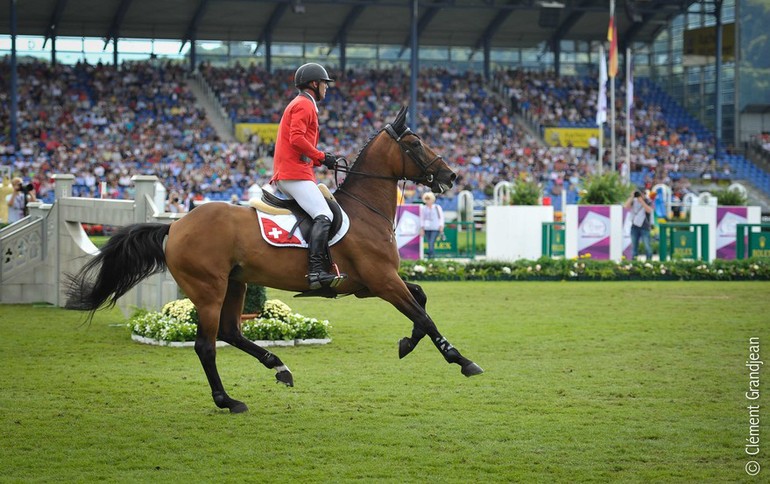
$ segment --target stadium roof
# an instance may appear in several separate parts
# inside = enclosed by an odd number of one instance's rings
[[[317,43],[335,45],[344,40],[348,44],[410,45],[410,22],[411,0],[21,0],[17,1],[18,35],[67,36],[113,38],[137,38],[291,42]],[[491,48],[534,47],[545,41],[564,40],[601,40],[606,38],[609,0],[419,0],[418,38],[421,46],[452,46],[482,49],[486,41]],[[616,14],[621,48],[632,42],[651,42],[673,17],[687,10],[694,0],[617,0]],[[11,33],[7,6],[1,14],[0,33]]]

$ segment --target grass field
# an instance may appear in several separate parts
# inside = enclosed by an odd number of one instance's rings
[[[464,378],[456,365],[447,365],[428,340],[402,361],[397,358],[396,340],[409,333],[412,324],[385,303],[377,300],[293,300],[288,293],[268,291],[305,315],[331,319],[333,342],[328,346],[285,348],[276,351],[295,374],[295,388],[276,385],[272,373],[233,347],[218,350],[219,371],[230,394],[251,406],[248,414],[234,415],[215,408],[194,350],[153,347],[131,342],[117,311],[100,313],[90,326],[80,325],[80,314],[52,308],[0,305],[0,448],[0,481],[247,482],[567,482],[598,481],[757,482],[770,471],[768,411],[762,407],[762,451],[756,460],[768,466],[757,479],[745,474],[749,414],[747,401],[749,338],[756,337],[770,349],[770,283],[564,283],[425,283],[429,311],[449,340],[487,371],[479,377]]]

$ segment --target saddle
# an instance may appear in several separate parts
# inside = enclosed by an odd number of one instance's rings
[[[278,247],[296,247],[307,248],[313,223],[312,219],[299,205],[294,199],[283,199],[265,191],[261,199],[252,199],[249,203],[256,211],[263,239],[269,244]],[[327,202],[334,216],[329,233],[329,246],[333,245],[344,237],[350,226],[350,221],[347,215],[341,208],[327,187],[319,183],[319,188]],[[331,288],[324,287],[299,293],[294,297],[316,297],[337,298],[337,293]],[[329,265],[333,265],[331,254],[327,246],[326,257]]]
[[[278,246],[306,247],[312,228],[313,220],[299,205],[295,200],[280,198],[268,192],[264,191],[261,199],[252,199],[248,204],[256,210],[260,223],[263,227],[263,236],[268,243]],[[320,183],[318,186],[334,216],[329,234],[329,245],[333,245],[343,237],[349,227],[349,219],[331,193],[326,185]],[[267,234],[273,232],[274,222],[278,222],[282,233],[279,240],[269,238]],[[301,236],[296,238],[297,232]]]

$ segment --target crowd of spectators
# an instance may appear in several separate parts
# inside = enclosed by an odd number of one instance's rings
[[[161,178],[168,189],[194,193],[220,192],[249,186],[248,173],[259,168],[253,164],[255,148],[246,144],[222,143],[186,85],[184,67],[143,63],[125,64],[118,69],[111,66],[83,64],[51,66],[43,62],[19,63],[18,150],[9,141],[8,64],[0,63],[0,98],[3,131],[0,135],[0,161],[13,166],[13,171],[33,182],[40,197],[48,200],[51,195],[51,174],[70,173],[75,175],[75,194],[82,196],[101,196],[100,185],[106,183],[105,196],[111,198],[133,198],[131,177],[138,174],[153,174]]]
[[[417,130],[423,139],[449,160],[458,173],[458,182],[453,192],[470,189],[478,197],[489,197],[496,182],[525,176],[544,182],[558,195],[564,182],[576,184],[578,178],[590,173],[591,155],[590,150],[573,147],[546,147],[538,138],[515,121],[508,99],[489,91],[480,74],[435,68],[422,70],[418,85]],[[324,102],[319,116],[322,125],[321,142],[325,150],[331,150],[352,160],[371,134],[381,128],[408,98],[410,77],[400,69],[354,70],[334,74],[338,81]],[[201,71],[235,122],[276,122],[275,106],[294,94],[291,71],[280,71],[270,75],[260,68],[239,66],[223,69],[202,65]]]
[[[266,184],[271,174],[271,148],[256,137],[244,143],[225,143],[218,137],[186,85],[186,70],[180,65],[152,62],[124,64],[119,67],[83,64],[51,66],[41,62],[19,64],[19,149],[9,144],[8,65],[0,62],[0,121],[5,130],[0,133],[0,161],[34,183],[41,198],[49,198],[53,173],[73,173],[76,177],[76,195],[100,197],[99,186],[105,181],[109,198],[132,198],[131,177],[137,174],[156,174],[180,200],[246,198],[249,186]],[[565,187],[575,193],[581,179],[596,169],[596,149],[546,146],[539,137],[516,121],[514,113],[526,113],[540,124],[560,126],[594,126],[596,87],[587,79],[518,71],[498,72],[496,81],[506,95],[491,91],[480,74],[434,68],[420,71],[416,130],[425,141],[446,158],[459,174],[455,190],[472,190],[477,197],[490,196],[495,183],[524,176],[543,182],[547,195],[560,196]],[[359,151],[408,99],[409,76],[400,69],[352,70],[332,75],[339,80],[320,108],[321,148],[353,160]],[[681,174],[694,168],[717,171],[710,146],[688,133],[685,126],[671,128],[663,119],[658,106],[644,103],[645,93],[640,92],[635,103],[631,170],[643,170],[645,184],[680,180]],[[237,121],[278,123],[283,105],[295,94],[291,71],[281,70],[270,74],[258,67],[215,68],[204,64],[199,69],[231,117]],[[334,185],[329,172],[321,172],[321,180]],[[624,160],[623,143],[619,143],[617,159]],[[407,196],[420,197],[413,187],[407,188]],[[619,122],[618,140],[623,140],[624,129]],[[622,120],[622,101],[617,103],[618,115]],[[604,163],[608,166],[610,153],[605,153]]]
[[[623,166],[626,162],[626,84],[619,78],[616,82],[615,112],[616,160],[622,170],[629,169],[649,187],[656,183],[677,184],[686,182],[686,177],[701,177],[707,179],[730,178],[729,165],[719,165],[716,161],[714,140],[697,135],[688,123],[679,118],[677,125],[672,125],[664,115],[660,101],[667,97],[660,88],[649,82],[637,82],[631,112],[631,140],[630,167]],[[596,127],[596,117],[598,94],[598,84],[594,77],[568,76],[557,76],[552,72],[526,72],[519,70],[509,70],[496,72],[495,84],[505,96],[510,98],[514,112],[521,114],[537,126],[578,127]],[[609,167],[612,153],[606,148],[603,161],[605,167]],[[605,148],[610,135],[610,127],[605,123]]]

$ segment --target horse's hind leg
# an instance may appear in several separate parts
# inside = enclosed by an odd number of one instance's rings
[[[228,285],[226,296],[220,315],[219,338],[220,339],[254,357],[269,369],[275,369],[277,383],[282,383],[293,388],[293,376],[288,367],[275,355],[245,338],[241,330],[240,321],[247,284],[230,279]]]
[[[218,372],[216,362],[216,342],[219,325],[220,314],[226,290],[226,281],[214,277],[206,278],[188,276],[184,273],[178,272],[175,277],[185,293],[195,305],[199,316],[199,320],[195,344],[195,350],[200,360],[210,386],[215,404],[220,408],[227,408],[233,413],[239,413],[247,411],[248,407],[242,402],[231,398],[225,391]],[[201,282],[207,279],[211,282]]]
[[[219,305],[209,303],[205,305],[196,304],[199,315],[199,322],[195,345],[195,350],[200,360],[212,391],[212,397],[218,408],[229,408],[231,413],[239,413],[247,411],[248,407],[242,402],[231,398],[225,391],[216,367],[216,340],[220,309]]]
[[[399,358],[403,358],[411,352],[425,335],[425,331],[416,323],[413,325],[412,336],[402,338],[399,342]],[[427,299],[426,295],[420,286],[416,284],[405,282],[407,288],[414,299],[422,308],[425,311]]]

